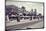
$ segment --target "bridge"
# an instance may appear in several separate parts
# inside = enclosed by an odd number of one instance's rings
[[[20,19],[20,22],[17,22],[17,20],[10,21],[9,17],[7,16],[6,28],[7,29],[24,29],[28,27],[26,26],[30,26],[31,28],[31,25],[41,22],[43,23],[43,18],[41,18],[38,16],[39,19],[35,18],[37,19],[33,19],[34,17],[35,16],[20,16],[21,19],[21,17],[24,18],[22,20]],[[11,18],[14,17],[16,18],[16,16],[10,16]],[[32,19],[31,21],[30,19],[32,17]],[[24,19],[25,18],[29,18],[28,19]],[[37,16],[36,15],[36,17],[37,17]],[[42,24],[42,26],[43,26],[43,25]]]

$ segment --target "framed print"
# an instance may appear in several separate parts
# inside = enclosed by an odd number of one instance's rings
[[[11,1],[13,0],[9,1],[11,0],[6,0],[5,9],[5,18],[6,30],[21,30],[34,29],[40,29],[44,28],[44,2],[37,2],[25,1]]]

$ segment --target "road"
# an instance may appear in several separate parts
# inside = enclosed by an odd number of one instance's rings
[[[23,29],[34,28],[38,28],[39,26],[39,28],[43,27],[43,20],[39,20],[41,21],[38,21],[26,23],[15,25],[6,27],[6,29]]]

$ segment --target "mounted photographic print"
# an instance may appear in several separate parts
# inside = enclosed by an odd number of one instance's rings
[[[7,31],[8,30],[16,30],[21,29],[19,30],[24,30],[27,29],[25,30],[30,29],[40,29],[44,28],[44,2],[37,2],[25,1],[14,1],[10,0],[12,1],[6,0],[5,11],[5,21],[6,27],[5,25]]]

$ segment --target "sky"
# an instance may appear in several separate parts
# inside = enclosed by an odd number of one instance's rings
[[[32,10],[37,9],[37,14],[41,13],[43,16],[43,3],[39,3],[29,2],[20,2],[10,1],[6,1],[6,5],[14,5],[21,8],[23,5],[27,11],[31,11],[31,9],[34,9]]]

